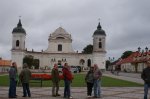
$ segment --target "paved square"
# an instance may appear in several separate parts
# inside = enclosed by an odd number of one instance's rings
[[[99,99],[143,99],[143,87],[103,87],[102,90],[102,98]],[[52,97],[51,94],[52,87],[31,87],[31,93],[32,97],[30,98],[27,97],[27,98],[22,97],[23,93],[22,92],[22,87],[17,87],[17,93],[18,97],[16,98],[21,99],[28,99],[26,98],[31,99],[63,99],[63,89],[65,88],[61,87],[59,93],[62,95],[59,97]],[[86,87],[72,87],[71,90],[73,98],[74,99],[94,99],[92,98],[87,98],[86,91]],[[0,99],[8,99],[8,87],[1,87],[0,94]]]

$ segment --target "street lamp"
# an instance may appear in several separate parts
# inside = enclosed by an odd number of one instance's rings
[[[138,48],[138,52],[139,52],[137,56],[138,56],[137,61],[138,63],[142,63],[142,69],[144,69],[144,65],[145,61],[147,61],[148,56],[147,51],[148,53],[148,47],[146,47],[144,51],[144,48],[141,53],[140,50],[141,52],[141,48],[139,46]]]

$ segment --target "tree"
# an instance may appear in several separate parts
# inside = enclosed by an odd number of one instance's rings
[[[110,60],[106,60],[106,69],[107,71],[111,63]]]
[[[93,45],[90,44],[88,45],[83,49],[82,53],[87,54],[91,54],[93,51]]]
[[[122,54],[121,58],[123,59],[126,58],[132,54],[132,51],[126,51]]]
[[[39,69],[39,59],[34,59],[33,62],[33,66],[35,66],[35,69]]]
[[[26,55],[23,59],[23,63],[27,63],[29,67],[30,68],[31,68],[33,64],[34,58],[32,55]]]

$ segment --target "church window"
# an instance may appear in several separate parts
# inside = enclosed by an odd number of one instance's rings
[[[101,41],[101,39],[98,40]]]
[[[16,47],[19,47],[19,40],[17,40],[16,43]]]
[[[60,43],[58,46],[58,51],[62,51],[62,45]]]
[[[99,48],[102,48],[102,42],[99,42]]]
[[[88,67],[91,67],[91,60],[89,59],[88,58],[87,63]]]

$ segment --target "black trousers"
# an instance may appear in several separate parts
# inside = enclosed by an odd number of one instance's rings
[[[91,96],[92,94],[92,90],[94,83],[91,83],[87,82],[87,95]]]

